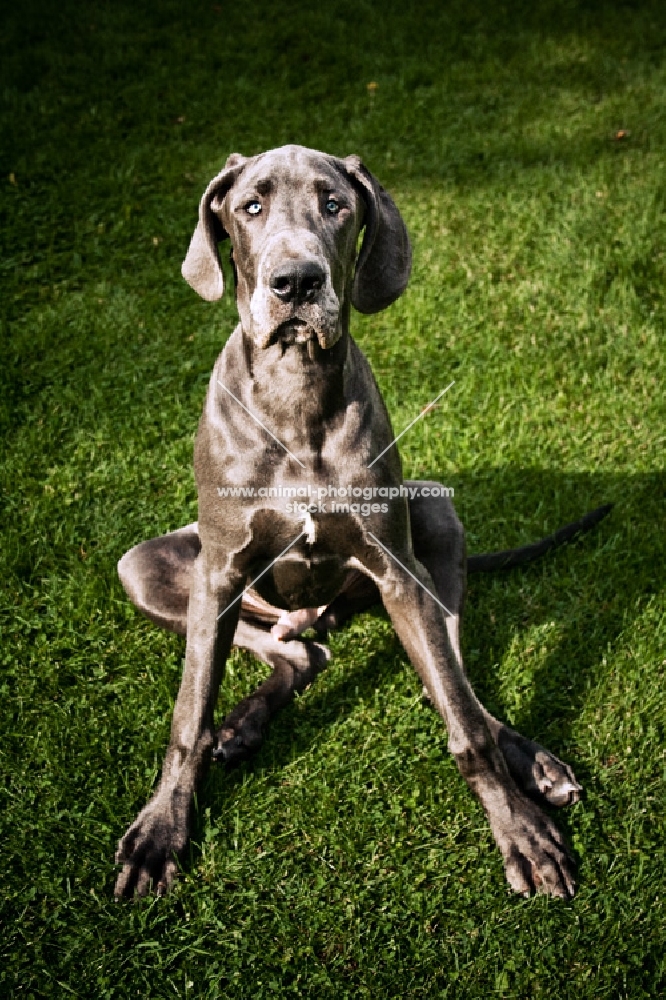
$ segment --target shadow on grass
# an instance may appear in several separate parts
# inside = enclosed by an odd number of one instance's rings
[[[492,712],[507,720],[506,698],[502,696],[501,665],[512,643],[526,631],[554,622],[558,632],[556,646],[538,659],[521,706],[510,721],[515,728],[565,756],[583,782],[591,776],[571,754],[572,730],[598,674],[601,658],[641,613],[651,595],[666,583],[665,534],[655,529],[662,518],[666,478],[658,473],[626,477],[563,474],[545,470],[509,469],[476,471],[463,478],[463,484],[478,496],[477,515],[470,517],[472,531],[485,550],[497,547],[497,536],[504,532],[507,545],[530,541],[607,500],[617,504],[609,517],[592,533],[522,569],[470,578],[463,643],[467,669],[477,694]],[[251,771],[276,772],[328,737],[334,727],[351,714],[360,701],[371,702],[376,688],[394,680],[406,662],[396,637],[389,634],[380,638],[376,651],[332,686],[310,690],[305,711],[291,703],[274,721],[257,756],[230,773],[215,768],[203,794],[218,810]]]

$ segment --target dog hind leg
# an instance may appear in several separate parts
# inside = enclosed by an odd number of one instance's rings
[[[293,616],[293,628],[289,628],[289,617],[250,591],[243,598],[240,617],[234,637],[234,645],[246,649],[271,668],[271,674],[250,696],[242,700],[225,719],[217,733],[212,757],[231,765],[246,758],[258,748],[269,719],[297,692],[303,691],[326,665],[330,656],[330,650],[320,643],[295,638],[306,627],[313,616],[297,612]],[[188,604],[194,565],[201,548],[197,524],[192,523],[176,531],[147,540],[128,551],[119,561],[118,570],[122,584],[135,606],[156,624],[182,635],[186,634]],[[280,641],[274,631],[280,622],[279,631],[290,641]]]
[[[303,691],[327,664],[331,654],[328,647],[313,641],[296,639],[288,641],[277,640],[269,631],[251,622],[240,621],[236,631],[234,645],[248,650],[257,658],[271,667],[271,674],[258,688],[234,707],[217,730],[213,758],[231,766],[247,758],[257,750],[261,743],[270,718],[292,698],[294,694]]]

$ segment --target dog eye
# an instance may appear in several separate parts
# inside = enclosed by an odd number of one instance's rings
[[[327,212],[332,215],[336,215],[340,210],[340,205],[338,201],[333,198],[329,198],[326,202],[325,207]]]
[[[254,200],[245,205],[245,210],[250,216],[255,216],[261,213],[262,209],[261,203],[255,200]]]

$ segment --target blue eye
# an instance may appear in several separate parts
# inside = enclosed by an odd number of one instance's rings
[[[250,201],[245,207],[246,212],[251,216],[255,216],[261,213],[262,209],[260,202],[256,201]]]
[[[327,212],[332,215],[336,215],[340,210],[340,205],[337,200],[333,198],[329,198],[326,203],[325,206]]]

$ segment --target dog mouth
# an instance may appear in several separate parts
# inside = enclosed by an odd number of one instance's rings
[[[313,339],[318,340],[317,333],[314,328],[305,321],[299,318],[291,318],[278,326],[274,335],[274,339],[280,341],[286,346],[290,346],[293,344],[306,344]]]
[[[294,347],[305,352],[311,361],[318,360],[321,351],[326,349],[328,339],[324,333],[319,331],[304,320],[297,317],[292,317],[277,326],[271,338],[271,343],[276,343],[280,345],[283,354],[288,349]]]

